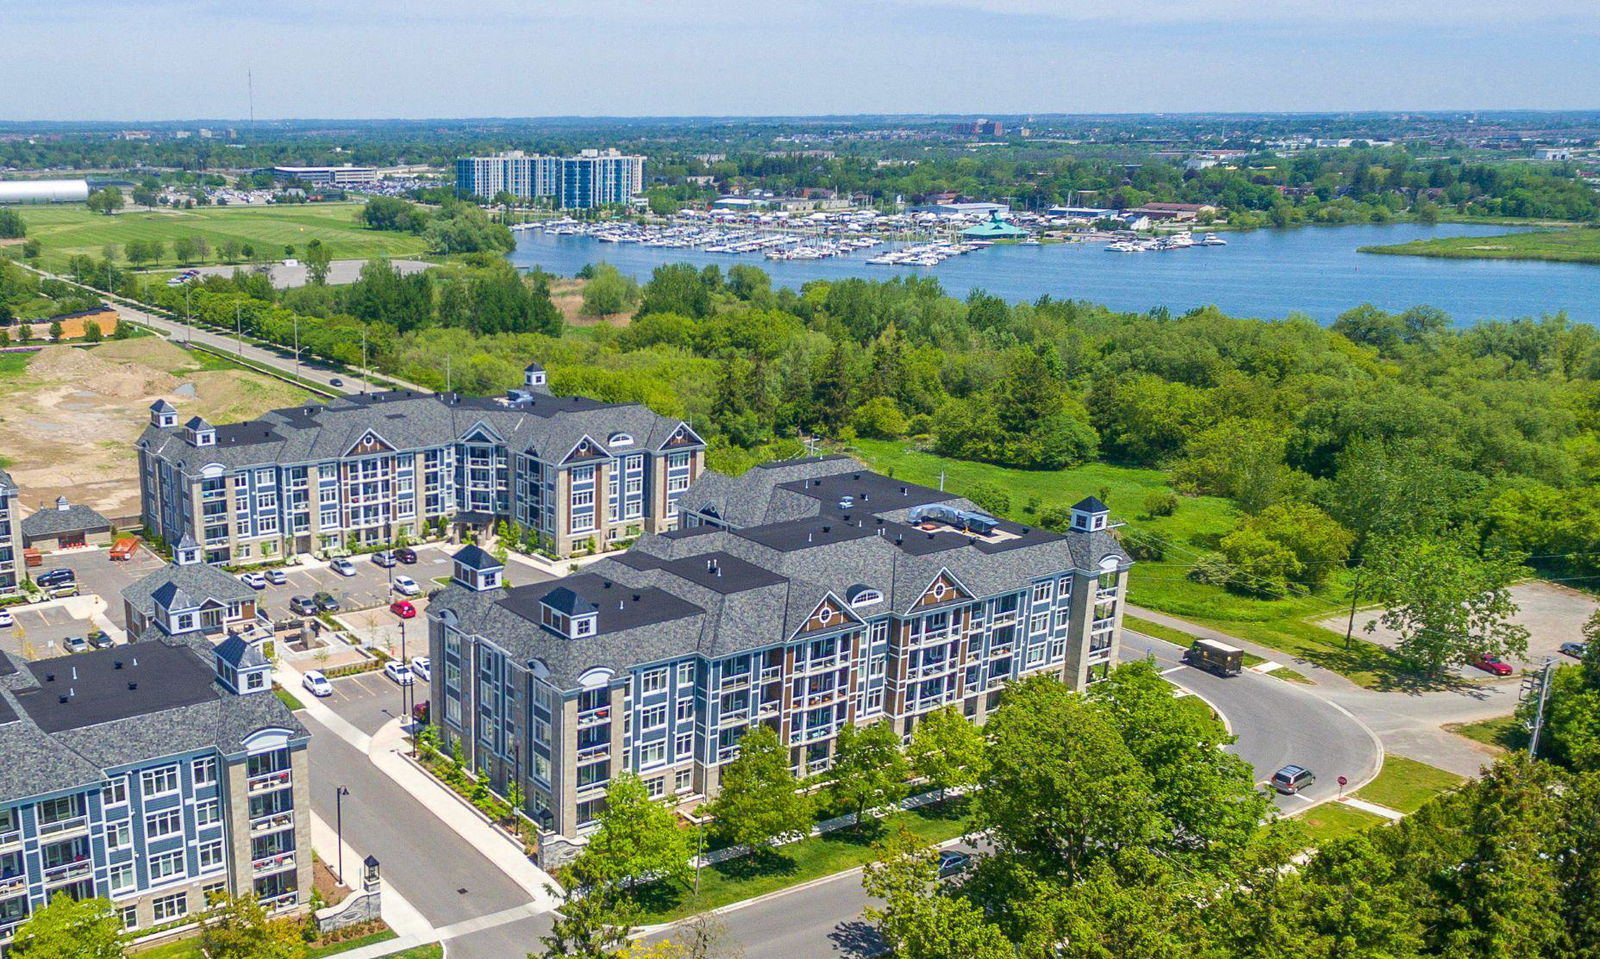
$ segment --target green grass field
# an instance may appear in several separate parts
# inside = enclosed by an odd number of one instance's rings
[[[1385,756],[1382,771],[1378,777],[1355,793],[1356,797],[1408,814],[1413,813],[1433,797],[1462,783],[1464,778],[1455,774],[1406,757],[1390,754]]]
[[[1529,742],[1528,730],[1512,715],[1466,724],[1450,724],[1445,727],[1448,731],[1496,748],[1503,751],[1526,749]]]
[[[171,242],[181,237],[203,236],[212,247],[211,262],[217,262],[219,244],[231,239],[253,246],[259,258],[283,259],[286,244],[302,251],[311,239],[321,239],[335,259],[417,255],[425,251],[425,241],[410,234],[369,230],[358,225],[355,218],[361,204],[339,203],[249,207],[238,206],[148,211],[127,209],[110,217],[91,212],[81,205],[31,207],[23,211],[29,237],[39,239],[43,248],[40,266],[59,271],[71,255],[84,254],[99,258],[107,243],[121,247],[131,240],[162,241],[167,249],[161,264],[174,265]]]
[[[1382,817],[1336,802],[1326,802],[1297,817],[1304,825],[1307,848],[1316,848],[1333,840],[1360,832],[1387,821]]]
[[[1596,264],[1600,264],[1600,229],[1572,229],[1540,231],[1494,236],[1448,237],[1381,246],[1362,247],[1359,252],[1398,255],[1411,255],[1444,258],[1491,259],[1527,259]]]
[[[1404,673],[1400,663],[1384,648],[1357,637],[1345,651],[1343,637],[1311,621],[1343,611],[1348,600],[1346,579],[1342,574],[1317,593],[1265,601],[1189,580],[1186,574],[1196,559],[1213,548],[1236,523],[1235,509],[1222,498],[1180,496],[1178,510],[1168,518],[1144,515],[1143,504],[1148,494],[1171,489],[1164,471],[1093,464],[1062,471],[1026,471],[946,458],[909,449],[906,441],[860,440],[853,445],[856,453],[875,468],[918,483],[938,486],[943,472],[945,489],[958,493],[980,481],[996,485],[1010,493],[1009,518],[1027,524],[1049,506],[1068,506],[1085,496],[1106,491],[1113,520],[1160,538],[1166,553],[1161,560],[1137,563],[1128,581],[1129,603],[1156,609],[1333,669],[1364,685],[1383,688]],[[1031,514],[1026,507],[1036,498],[1038,507]],[[1297,673],[1279,678],[1304,681]]]
[[[205,959],[198,935],[132,953],[139,959]],[[397,934],[388,929],[369,935],[323,946],[308,948],[305,959],[321,959],[398,938]],[[427,959],[441,954],[438,946],[425,946],[394,955],[402,958]],[[433,952],[422,951],[433,948]]]

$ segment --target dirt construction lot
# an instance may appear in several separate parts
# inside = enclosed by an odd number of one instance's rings
[[[234,422],[301,401],[307,394],[288,384],[188,352],[156,336],[104,343],[91,349],[62,346],[46,347],[25,362],[0,366],[0,448],[22,493],[21,499],[29,512],[63,494],[114,519],[138,514],[137,462],[132,443],[149,422],[148,405],[162,397],[177,405],[183,420],[197,413],[215,424]]]
[[[1560,643],[1582,639],[1582,626],[1600,605],[1594,597],[1560,586],[1540,581],[1529,581],[1512,588],[1513,599],[1521,608],[1514,620],[1528,629],[1530,633],[1528,655],[1526,661],[1510,663],[1515,667],[1540,665],[1548,656],[1563,662],[1571,662],[1557,653]],[[1376,621],[1380,613],[1377,609],[1357,611],[1354,634],[1388,645],[1394,642],[1395,635],[1378,625],[1373,632],[1366,632],[1367,625]],[[1343,635],[1347,622],[1345,615],[1319,621],[1322,625]],[[1477,677],[1484,674],[1470,668],[1462,674]]]

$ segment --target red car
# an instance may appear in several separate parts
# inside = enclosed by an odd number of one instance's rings
[[[416,609],[411,602],[404,600],[400,600],[393,602],[390,606],[390,611],[402,619],[409,619],[415,617],[416,613]]]
[[[1478,654],[1469,659],[1469,665],[1501,677],[1512,675],[1514,670],[1511,666],[1493,655],[1485,654]]]

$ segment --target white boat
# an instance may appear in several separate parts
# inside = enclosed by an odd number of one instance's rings
[[[1227,241],[1214,233],[1206,233],[1201,241],[1201,245],[1208,246],[1222,246],[1227,245]]]

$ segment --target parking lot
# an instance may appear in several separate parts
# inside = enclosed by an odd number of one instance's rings
[[[22,606],[8,607],[15,619],[14,625],[8,628],[0,628],[0,648],[8,654],[26,660],[46,659],[68,654],[63,641],[69,637],[85,637],[101,627],[86,615],[74,616],[75,612],[86,613],[90,601],[79,597],[75,602],[52,604],[45,608]]]
[[[342,718],[348,721],[369,735],[373,734],[389,721],[402,715],[401,687],[380,671],[375,671],[331,680],[332,694],[321,700]],[[419,680],[412,688],[417,703],[429,699],[428,685]],[[311,694],[302,687],[293,691],[297,697],[308,698]],[[421,650],[412,650],[414,654],[426,654]]]
[[[273,619],[290,616],[290,600],[296,596],[310,596],[319,591],[329,592],[338,600],[342,612],[386,607],[390,603],[390,574],[408,576],[415,580],[424,593],[436,587],[433,578],[451,573],[449,553],[438,547],[417,548],[418,561],[413,565],[398,564],[390,570],[373,563],[371,554],[350,557],[357,575],[342,576],[326,566],[284,568],[287,580],[285,585],[269,585],[261,591],[261,604]]]
[[[80,595],[99,595],[106,603],[106,614],[120,630],[126,627],[121,591],[127,586],[164,565],[164,560],[141,546],[128,560],[112,562],[109,558],[109,549],[86,549],[65,551],[46,555],[41,565],[28,570],[33,577],[47,570],[59,568],[71,569],[76,574]]]

